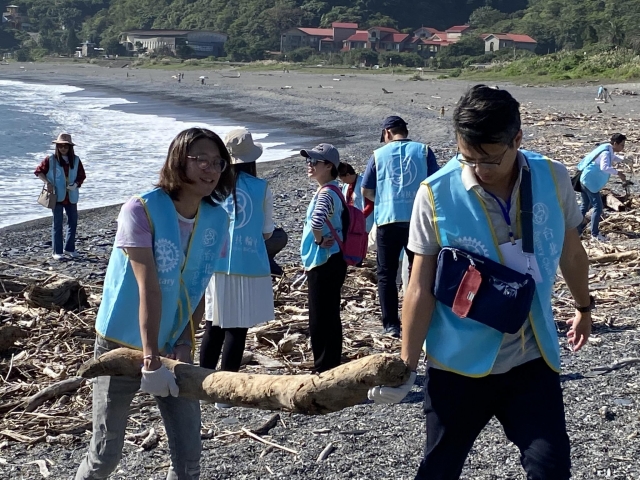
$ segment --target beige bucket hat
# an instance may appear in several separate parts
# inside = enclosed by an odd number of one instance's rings
[[[60,133],[57,139],[52,142],[52,143],[59,144],[67,144],[72,146],[76,145],[72,142],[72,138],[70,134],[66,133]]]
[[[224,140],[226,146],[230,154],[231,158],[233,164],[244,163],[251,163],[256,161],[263,153],[263,146],[259,143],[254,143],[251,133],[245,128],[237,128],[227,133]]]

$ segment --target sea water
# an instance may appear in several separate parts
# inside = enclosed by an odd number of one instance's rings
[[[121,203],[131,196],[149,190],[157,180],[159,171],[166,157],[169,144],[175,135],[184,129],[195,126],[209,128],[221,136],[232,129],[244,126],[250,129],[255,140],[263,144],[264,150],[260,162],[287,158],[299,151],[299,146],[309,141],[263,125],[239,125],[232,120],[214,116],[204,111],[152,97],[134,96],[121,97],[100,91],[89,91],[70,85],[50,85],[0,80],[0,227],[50,215],[50,211],[38,204],[37,199],[43,184],[33,173],[39,163],[54,151],[52,141],[62,132],[71,133],[75,145],[75,153],[81,158],[87,177],[80,191],[79,209],[84,209]]]

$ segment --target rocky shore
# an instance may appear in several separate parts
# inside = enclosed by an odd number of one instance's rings
[[[380,122],[386,115],[399,114],[409,123],[411,138],[431,144],[441,164],[455,152],[451,121],[452,109],[468,84],[461,81],[410,81],[404,76],[352,74],[334,75],[272,72],[243,72],[235,79],[215,71],[187,71],[183,83],[177,84],[169,71],[108,68],[79,64],[15,64],[0,66],[0,79],[55,83],[106,89],[126,97],[127,93],[153,95],[166,100],[168,111],[178,101],[236,120],[269,123],[337,145],[343,158],[361,169],[378,143]],[[259,443],[237,433],[242,427],[253,428],[263,423],[272,413],[240,408],[218,411],[210,404],[203,407],[202,479],[256,479],[260,478],[315,479],[413,479],[422,455],[425,431],[420,384],[400,406],[361,405],[319,418],[285,414],[266,439],[297,451],[297,455]],[[634,364],[600,375],[591,375],[596,367],[613,364],[624,357],[640,357],[640,334],[638,328],[638,262],[594,267],[592,283],[602,301],[595,317],[594,340],[578,354],[572,354],[566,344],[564,323],[559,321],[564,371],[562,376],[568,427],[573,449],[573,474],[575,479],[640,479],[640,400],[640,368]],[[617,129],[629,135],[628,151],[638,151],[639,98],[619,96],[598,115],[593,99],[596,86],[532,87],[499,85],[511,92],[522,104],[526,148],[536,149],[571,166],[598,140],[604,140]],[[56,262],[51,258],[49,217],[0,230],[0,274],[44,279],[54,275],[70,276],[87,285],[101,285],[115,232],[118,206],[80,212],[78,243],[81,259]],[[0,439],[0,478],[35,479],[44,476],[35,461],[43,460],[52,478],[71,479],[88,445],[89,433],[75,434],[68,444],[19,442],[6,435]],[[269,180],[274,194],[276,223],[289,231],[290,243],[278,258],[283,265],[296,266],[303,216],[314,189],[306,178],[304,163],[300,157],[258,165],[260,175]],[[152,427],[161,434],[158,447],[145,452],[135,438],[125,444],[123,458],[114,479],[163,479],[168,463],[168,449],[156,406],[140,395],[130,429],[133,434]],[[463,471],[463,479],[524,479],[517,450],[507,441],[500,426],[494,420],[477,439]],[[612,247],[589,246],[591,255],[638,250],[637,236],[614,233]],[[640,217],[634,211],[611,215],[601,228],[638,233]],[[355,316],[354,325],[374,333],[378,327],[379,307],[370,302],[372,308]],[[571,311],[564,284],[557,285],[555,310],[558,320],[566,320]],[[0,405],[15,398],[6,384],[10,357],[0,358]],[[316,461],[320,453],[331,442],[336,449],[326,460]],[[381,342],[376,349],[397,352],[397,342]],[[90,420],[90,409],[72,412],[77,417]],[[77,355],[91,356],[91,345],[84,345]],[[89,401],[87,385],[76,394]],[[197,80],[200,74],[210,77],[203,87]],[[6,431],[9,413],[3,413],[3,427]],[[46,333],[43,317],[36,326]],[[424,381],[423,371],[419,371],[418,384]],[[440,108],[445,106],[445,116],[440,119]],[[12,414],[17,426],[20,417]]]

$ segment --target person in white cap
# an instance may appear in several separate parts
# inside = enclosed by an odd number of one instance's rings
[[[80,159],[75,153],[71,135],[67,133],[61,133],[52,143],[56,145],[54,154],[45,158],[36,169],[34,174],[45,183],[49,192],[55,192],[57,199],[56,204],[52,211],[53,215],[52,236],[53,258],[58,261],[64,259],[63,252],[74,258],[78,256],[76,249],[75,242],[78,218],[77,204],[79,199],[79,190],[86,178],[84,168]],[[66,213],[68,223],[66,236],[63,243],[63,209]]]
[[[207,288],[205,311],[206,328],[200,351],[200,366],[215,370],[222,352],[221,371],[238,371],[241,365],[248,328],[274,319],[274,302],[269,260],[265,243],[274,230],[273,214],[273,196],[266,180],[257,178],[256,160],[262,155],[263,149],[260,144],[254,143],[251,133],[245,127],[231,130],[225,137],[225,144],[231,156],[231,171],[235,179],[235,190],[222,204],[231,220],[227,245],[215,266],[215,272]],[[227,404],[215,404],[219,408],[226,408]]]

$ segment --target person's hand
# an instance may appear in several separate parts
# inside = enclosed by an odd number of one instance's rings
[[[406,383],[398,387],[375,386],[368,390],[368,398],[378,404],[389,404],[400,403],[406,396],[414,385],[416,377],[416,372],[412,371],[409,378]]]
[[[51,182],[47,182],[46,184],[46,188],[49,193],[53,193],[54,191],[54,186]]]
[[[177,397],[179,393],[179,388],[176,383],[174,375],[163,365],[161,363],[161,366],[154,370],[149,370],[147,366],[143,366],[141,371],[142,375],[140,390],[155,396],[166,397],[170,395],[174,397]]]
[[[567,321],[567,323],[570,327],[567,334],[568,342],[574,352],[579,351],[587,342],[591,332],[592,323],[591,318],[591,313],[589,312],[582,313],[577,311],[575,317]]]
[[[330,248],[334,245],[335,241],[333,237],[329,235],[329,236],[322,237],[322,241],[319,245],[320,248]]]
[[[67,186],[67,190],[70,191],[76,190],[78,187],[76,183],[74,183]]]
[[[167,359],[168,358],[179,361],[185,363],[191,363],[192,360],[191,355],[192,347],[186,344],[182,344],[174,347],[173,352],[167,355]]]

